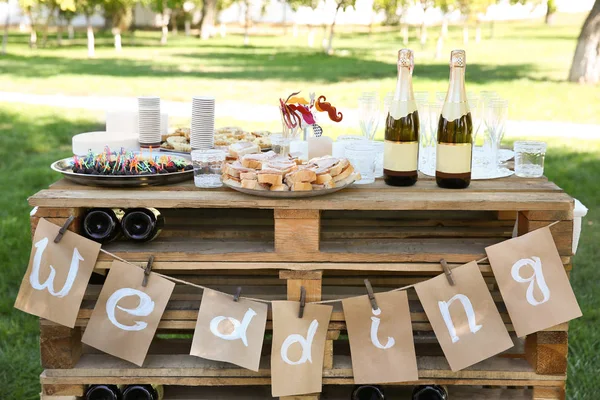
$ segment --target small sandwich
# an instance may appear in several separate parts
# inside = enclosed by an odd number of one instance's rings
[[[282,185],[274,185],[270,187],[270,191],[289,191],[289,187],[285,184],[280,184]]]
[[[236,178],[240,178],[241,173],[245,173],[250,171],[251,170],[247,168],[242,166],[242,164],[238,161],[236,161],[232,163],[225,163],[222,168],[223,172],[224,173]]]
[[[276,153],[272,151],[269,151],[264,153],[250,154],[245,155],[241,158],[241,162],[244,167],[256,169],[262,169],[263,164],[275,157]]]
[[[306,182],[310,183],[311,182],[316,181],[317,177],[315,170],[310,168],[298,168],[297,170],[286,175],[286,182],[296,183],[297,182]]]
[[[338,174],[334,176],[333,175],[333,180],[336,184],[336,186],[338,182],[343,181],[351,175],[354,171],[354,169],[351,164],[348,163],[348,164],[344,170]]]
[[[281,171],[283,175],[290,173],[298,168],[297,164],[295,162],[285,159],[281,159],[278,157],[267,161],[267,162],[263,163],[262,168],[275,169]]]
[[[229,145],[229,153],[236,158],[240,158],[248,154],[260,153],[260,148],[257,144],[249,142],[237,142]]]
[[[226,174],[225,173],[222,177],[222,179],[223,183],[231,186],[238,187],[242,187],[241,180],[238,178],[236,178]]]
[[[257,180],[248,180],[244,179],[242,180],[241,181],[241,187],[244,188],[255,190],[269,190],[269,186],[264,184],[259,183]]]
[[[312,184],[308,182],[294,182],[291,187],[291,190],[294,191],[312,191],[313,189]]]
[[[249,172],[241,172],[240,175],[240,179],[245,180],[257,180],[257,175],[256,171],[252,170],[247,171]]]
[[[266,168],[261,170],[257,171],[257,182],[267,184],[274,186],[282,185],[283,181],[283,173],[277,169]]]

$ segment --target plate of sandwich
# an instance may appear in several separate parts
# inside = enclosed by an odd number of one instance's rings
[[[312,159],[305,163],[291,157],[279,156],[271,151],[264,153],[255,153],[243,155],[238,159],[223,166],[223,173],[222,180],[225,185],[235,190],[243,193],[265,197],[280,198],[299,198],[319,196],[336,192],[345,188],[361,178],[347,159],[328,156]]]

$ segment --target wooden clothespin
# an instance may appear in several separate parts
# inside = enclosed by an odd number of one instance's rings
[[[364,279],[364,283],[367,289],[368,295],[371,305],[371,306],[374,311],[379,309],[379,308],[376,301],[371,283],[368,279]]]
[[[238,287],[234,296],[233,299],[234,302],[238,302],[241,294],[242,288],[240,287]]]
[[[71,215],[60,229],[57,235],[54,240],[54,243],[59,243],[62,239],[67,230],[74,220],[76,218],[72,215]]]
[[[300,303],[298,318],[303,318],[304,311],[306,298],[306,291],[304,287],[305,286],[301,286]]]
[[[152,255],[151,255],[147,263],[147,266],[145,267],[143,280],[142,282],[142,286],[145,287],[147,286],[148,281],[152,268],[154,260],[154,256]]]
[[[451,285],[449,286],[453,286],[456,284],[455,283],[451,270],[448,265],[445,259],[441,259],[440,262],[449,284]]]

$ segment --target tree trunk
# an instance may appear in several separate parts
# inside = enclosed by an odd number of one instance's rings
[[[293,30],[292,28],[293,33],[293,37],[296,38],[297,38],[299,34],[298,29],[298,24],[296,23],[293,24]]]
[[[287,36],[288,31],[287,20],[287,3],[286,1],[282,1],[282,6],[283,8],[282,13],[283,35],[286,36]]]
[[[48,14],[45,21],[43,29],[42,48],[45,48],[47,43],[49,31],[49,27],[54,17],[54,13],[56,9],[56,4],[54,3],[49,10]]]
[[[69,18],[67,28],[68,34],[68,38],[69,40],[73,40],[74,38],[74,28],[72,24],[72,22]]]
[[[186,19],[184,23],[185,36],[187,37],[190,36],[191,27],[191,23],[190,21]]]
[[[600,0],[596,0],[583,26],[579,36],[569,75],[569,81],[582,83],[593,84],[600,82]]]
[[[401,29],[402,31],[403,38],[403,42],[404,46],[408,46],[409,40],[409,28],[407,24],[405,24],[407,23],[403,24]]]
[[[119,52],[123,51],[122,50],[121,29],[117,27],[112,29],[112,32],[114,36],[114,43],[115,51]]]
[[[30,48],[35,48],[37,45],[37,39],[36,26],[33,18],[33,14],[30,9],[27,9],[27,14],[30,20],[31,28],[29,44]]]
[[[555,12],[547,12],[547,13],[545,16],[545,24],[548,25],[552,25],[554,20]]]
[[[9,29],[10,21],[10,14],[8,9],[7,7],[7,12],[5,21],[3,37],[2,44],[1,55],[5,55],[7,46]]]
[[[338,3],[330,29],[329,38],[327,47],[326,54],[331,55],[333,54],[333,47],[332,42],[333,44],[334,31],[337,17],[339,10],[342,6],[342,2]]]
[[[441,34],[445,39],[448,35],[448,19],[444,16],[442,20],[441,33]]]
[[[482,42],[481,41],[481,26],[480,21],[477,21],[476,26],[475,42],[478,43]]]
[[[221,39],[226,37],[227,29],[226,25],[222,22],[221,21],[219,29]]]
[[[308,47],[313,48],[314,46],[315,34],[316,36],[315,27],[312,25],[309,26],[308,41]]]
[[[463,44],[466,45],[468,44],[469,40],[469,28],[467,23],[465,23],[463,27]]]
[[[57,20],[57,44],[59,47],[62,46],[62,42],[63,28],[62,17],[61,19],[60,14]]]
[[[205,0],[202,12],[202,16],[200,22],[200,38],[203,40],[207,40],[213,35],[216,13],[217,0]]]
[[[90,58],[94,58],[95,56],[95,41],[94,32],[93,28],[91,24],[91,15],[86,15],[87,27],[87,39],[88,57]]]
[[[493,39],[495,36],[495,21],[493,20],[491,20],[490,25],[490,39]]]
[[[444,37],[443,30],[441,30],[437,41],[436,48],[435,59],[440,59],[442,58],[442,54],[444,41]]]
[[[420,38],[421,48],[424,48],[426,44],[427,40],[427,28],[424,22],[423,22],[420,29]]]
[[[247,0],[245,2],[246,7],[245,12],[245,18],[244,39],[244,46],[248,46],[250,42],[249,34],[250,24],[250,19],[251,13],[250,2],[251,1]]]
[[[168,27],[170,16],[170,11],[167,7],[167,3],[166,0],[163,0],[163,5],[162,22],[161,20],[162,26],[162,33],[160,43],[161,45],[165,45],[167,44],[168,34]]]

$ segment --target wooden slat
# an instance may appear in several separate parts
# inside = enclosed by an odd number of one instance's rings
[[[186,271],[194,273],[211,272],[216,271],[220,274],[226,275],[233,272],[257,271],[266,270],[277,271],[282,269],[296,271],[324,270],[328,273],[343,272],[347,274],[356,273],[363,273],[368,275],[372,273],[394,272],[415,273],[425,274],[430,273],[437,274],[442,272],[439,262],[431,263],[414,263],[408,262],[392,263],[361,263],[323,262],[308,263],[274,262],[225,262],[209,261],[205,262],[155,261],[153,270],[170,274],[177,272]],[[98,261],[95,266],[96,271],[111,269],[113,259],[107,256],[105,260]],[[492,272],[490,265],[482,262],[479,266],[482,273],[487,274]],[[571,270],[570,257],[561,257],[566,270]],[[128,257],[128,261],[141,266],[145,265],[145,261],[136,261]],[[454,262],[451,267],[463,265]]]
[[[308,199],[274,199],[242,194],[225,188],[212,190],[197,190],[191,182],[167,187],[147,188],[134,190],[118,189],[98,189],[75,185],[55,185],[53,188],[41,191],[29,199],[31,206],[61,207],[67,202],[72,207],[155,207],[158,203],[164,208],[258,208],[331,210],[344,209],[371,210],[375,209],[402,210],[446,210],[459,208],[466,210],[516,211],[521,210],[558,210],[567,211],[572,210],[572,199],[553,183],[541,180],[535,181],[521,181],[514,179],[475,182],[467,189],[459,191],[450,191],[440,188],[432,181],[423,181],[411,188],[397,188],[386,186],[381,180],[372,185],[354,186],[336,194]]]
[[[550,375],[555,374],[566,374],[567,370],[568,342],[568,332],[538,332],[527,336],[525,344],[525,354],[527,359],[530,363],[537,373]]]
[[[81,344],[81,327],[70,328],[58,325],[48,325],[40,324],[40,355],[42,367],[47,368],[73,368],[80,358],[82,349]]]
[[[100,354],[85,354],[81,358],[76,367],[72,369],[49,369],[45,371],[46,377],[107,377],[241,377],[262,377],[269,376],[269,357],[263,357],[259,371],[255,372],[229,364],[211,361],[188,355],[148,355],[142,369],[127,362],[108,355]],[[451,371],[444,357],[418,357],[419,378],[464,379],[480,379],[549,381],[557,382],[566,380],[566,376],[537,375],[525,360],[508,358],[492,357],[464,370],[456,372]],[[331,378],[352,378],[352,372],[350,356],[335,356],[333,369],[324,371],[324,377]]]
[[[284,253],[288,254],[295,253],[300,254],[319,251],[320,231],[320,219],[318,210],[280,210],[276,209],[274,213],[275,221],[275,242],[274,246],[277,253]]]

